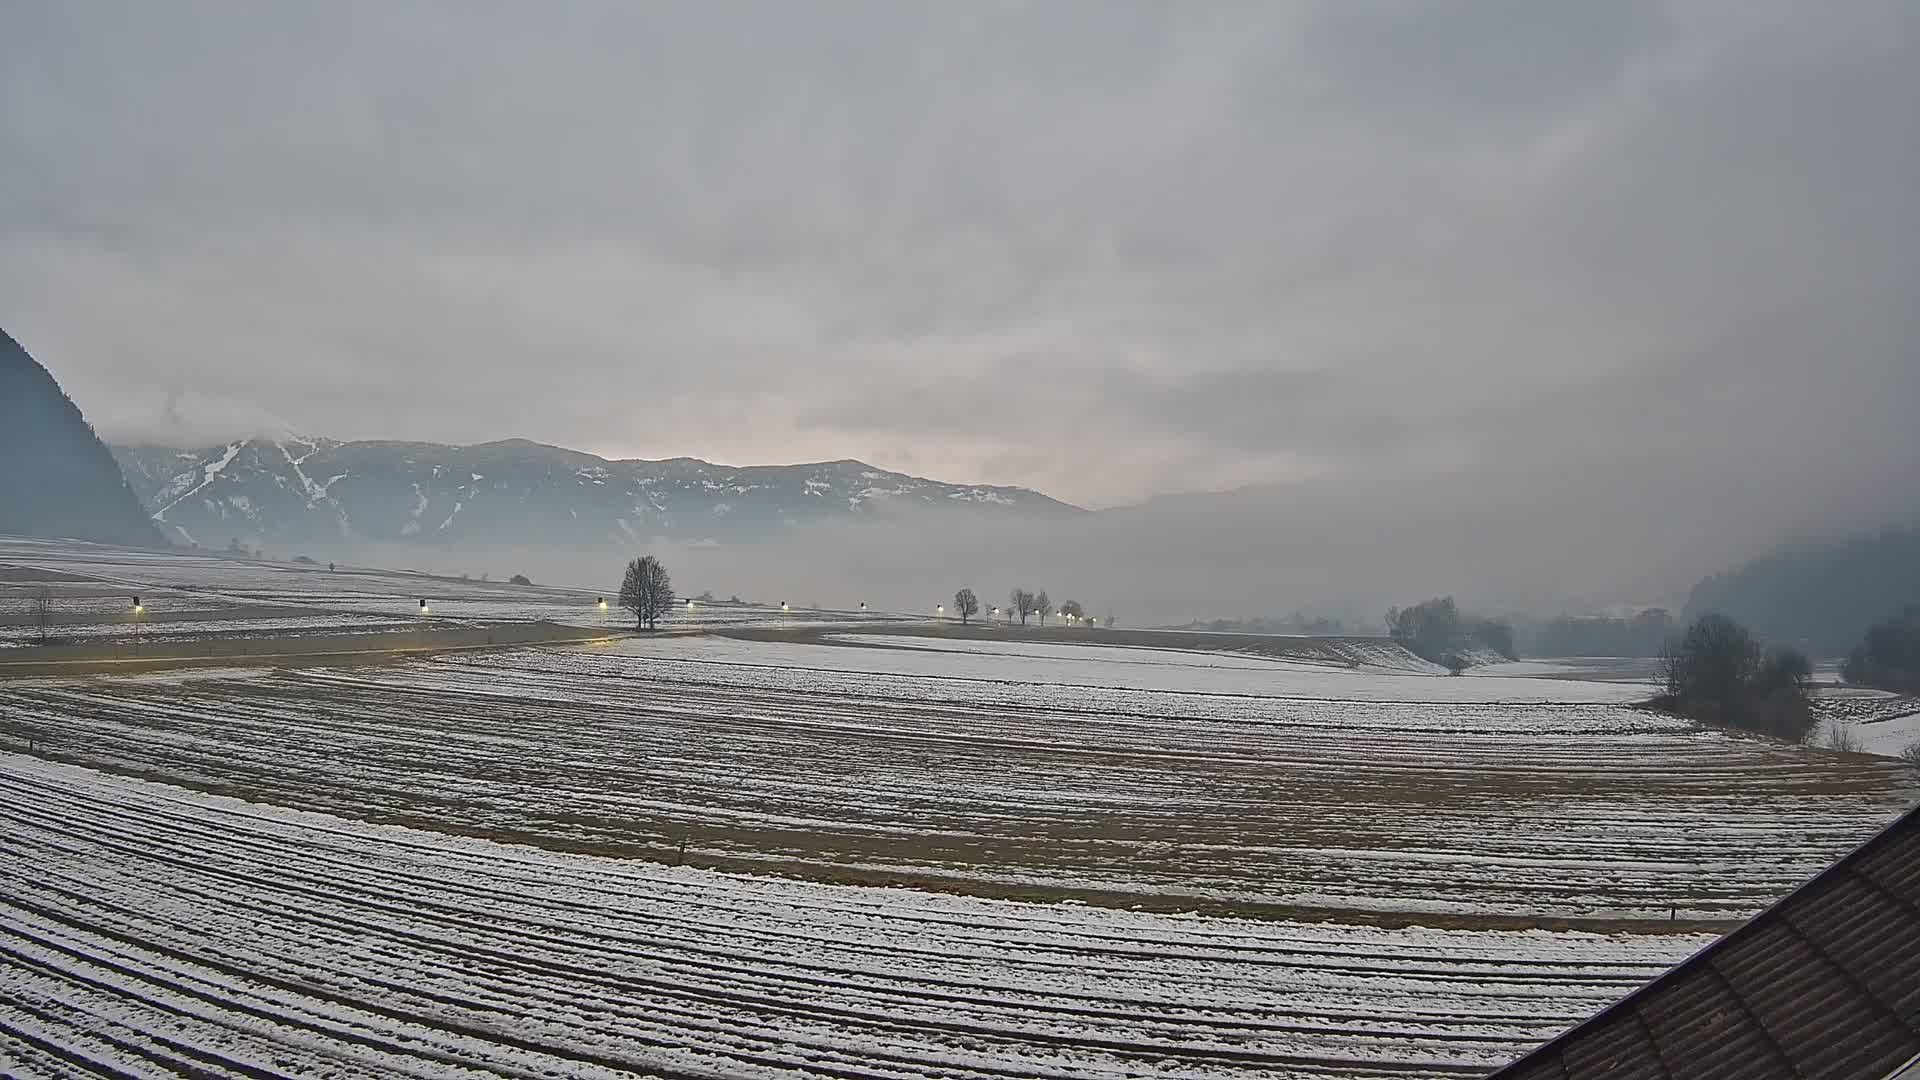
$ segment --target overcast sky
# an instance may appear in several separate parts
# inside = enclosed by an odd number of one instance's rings
[[[984,3],[36,3],[13,0],[0,44],[0,318],[109,434],[214,439],[275,425],[316,434],[471,442],[519,435],[618,457],[692,455],[741,464],[852,457],[945,479],[1026,484],[1089,506],[1250,484],[1326,492],[1501,486],[1517,501],[1564,499],[1640,476],[1706,501],[1809,496],[1807,513],[1848,512],[1894,485],[1910,508],[1920,454],[1920,5],[1908,0],[1666,2]]]

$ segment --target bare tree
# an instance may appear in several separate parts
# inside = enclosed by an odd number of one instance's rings
[[[1829,720],[1826,726],[1824,742],[1826,748],[1836,751],[1851,753],[1865,753],[1865,747],[1853,725],[1838,718]]]
[[[1387,612],[1385,619],[1391,639],[1416,655],[1431,662],[1449,666],[1447,660],[1468,648],[1468,638],[1453,596],[1431,599],[1404,609],[1396,606]]]
[[[1653,702],[1661,708],[1708,723],[1737,727],[1800,742],[1816,732],[1818,722],[1810,707],[1808,689],[1811,666],[1804,656],[1793,650],[1766,651],[1746,629],[1726,615],[1710,614],[1702,616],[1662,650],[1659,671],[1666,691]]]
[[[636,619],[636,628],[655,629],[660,618],[670,610],[673,602],[673,592],[669,574],[656,557],[649,555],[632,560],[627,566],[619,595],[619,605],[633,612]]]
[[[1059,610],[1062,617],[1070,621],[1084,621],[1085,617],[1084,607],[1078,601],[1069,600],[1062,603]]]
[[[1044,626],[1048,616],[1053,613],[1053,606],[1045,590],[1041,590],[1034,599],[1034,610],[1039,617],[1040,624]]]
[[[1726,615],[1708,614],[1695,621],[1680,637],[1668,643],[1661,653],[1659,672],[1668,694],[1684,705],[1698,701],[1724,710],[1759,673],[1765,657],[1761,646],[1746,629]]]
[[[51,615],[51,596],[49,587],[43,585],[35,592],[32,602],[32,612],[37,630],[38,644],[45,645],[48,639],[48,631]]]
[[[1010,616],[1017,615],[1023,627],[1027,622],[1028,616],[1035,610],[1035,596],[1024,588],[1016,587],[1009,594],[1010,605],[1009,612]]]
[[[968,623],[971,617],[979,612],[980,604],[976,595],[970,587],[964,587],[957,591],[954,597],[954,609],[960,616],[964,625]]]

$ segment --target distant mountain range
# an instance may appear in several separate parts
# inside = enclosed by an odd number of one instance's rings
[[[616,460],[518,439],[462,447],[429,443],[289,438],[242,440],[203,449],[124,444],[111,448],[134,491],[170,540],[213,548],[315,546],[339,538],[449,546],[469,543],[586,546],[659,538],[719,542],[764,539],[791,525],[836,520],[855,521],[912,511],[1009,518],[1080,513],[1078,509],[1024,488],[944,483],[880,469],[852,460],[808,464],[736,467],[690,459]]]
[[[114,459],[48,370],[31,357],[17,340],[0,330],[0,460],[7,464],[0,472],[0,533],[76,539],[141,546],[158,546],[162,540],[115,465]]]

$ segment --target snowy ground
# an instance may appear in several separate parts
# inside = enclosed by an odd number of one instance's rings
[[[1864,752],[1881,755],[1894,756],[1920,744],[1920,700],[1913,696],[1877,691],[1835,691],[1828,688],[1816,698],[1816,713],[1826,722],[1816,738],[1830,740],[1835,727],[1845,728],[1857,741]]]
[[[243,677],[0,682],[0,738],[31,739],[66,759],[312,809],[579,850],[664,859],[682,843],[710,863],[831,880],[902,884],[959,892],[1279,917],[1423,913],[1460,920],[1732,920],[1750,915],[1898,813],[1920,792],[1914,771],[1895,764],[1719,734],[1603,700],[1618,687],[1588,683],[1589,701],[1452,701],[1422,696],[1553,682],[1327,672],[1242,658],[1190,663],[1146,650],[1091,650],[1092,659],[700,638],[635,639],[598,647],[510,651],[346,671],[316,669]],[[1344,698],[1303,692],[1337,679]]]
[[[1096,642],[938,636],[858,613],[699,605],[674,621],[723,629],[803,628],[770,641],[705,635],[440,657],[379,667],[0,680],[0,1075],[890,1077],[1475,1076],[1620,995],[1794,887],[1913,803],[1920,773],[1897,762],[1727,735],[1626,706],[1647,694],[1644,671],[1593,661],[1501,665],[1462,679],[1433,675],[1363,641],[1315,661]],[[413,618],[424,595],[437,619],[606,623],[586,592],[0,539],[0,623],[18,629],[25,586],[55,580],[86,626],[115,626],[124,592],[197,625],[273,633]],[[1920,735],[1909,698],[1826,690],[1818,707],[1885,753]]]
[[[766,642],[712,643],[661,642],[648,645],[649,653],[891,675],[934,675],[1027,683],[1271,697],[1296,696],[1358,700],[1484,703],[1497,702],[1628,702],[1647,698],[1647,690],[1639,685],[1527,677],[1483,677],[1471,681],[1376,667],[1351,669],[1243,654],[1103,646],[1092,636],[1087,644],[1059,644],[1025,641],[968,641],[850,633],[833,635],[830,640],[870,648],[838,649],[823,645]],[[905,655],[887,650],[917,650]]]
[[[298,634],[378,630],[422,623],[421,601],[427,601],[426,621],[439,625],[543,621],[590,628],[620,629],[631,625],[626,613],[613,604],[613,592],[437,577],[403,571],[246,560],[211,553],[154,551],[0,536],[0,647],[27,644],[39,636],[31,614],[37,591],[48,589],[57,623],[50,632],[63,639],[85,642],[151,640],[210,634]],[[678,604],[663,623],[664,627],[715,629],[888,623],[900,617],[856,611],[782,610],[778,605]],[[144,610],[137,619],[131,609],[136,595]]]
[[[1473,1076],[1551,1035],[1706,943],[1707,937],[1393,929],[1186,917],[823,885],[537,851],[261,806],[0,753],[0,1059],[8,1076],[138,1075],[391,1077],[395,1076],[954,1077]]]

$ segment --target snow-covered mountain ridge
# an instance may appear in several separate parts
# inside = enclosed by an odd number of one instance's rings
[[[614,460],[519,439],[460,447],[426,443],[292,438],[243,440],[201,449],[119,444],[111,448],[134,491],[171,540],[208,546],[285,546],[341,537],[449,545],[481,543],[590,544],[657,538],[724,541],[758,539],[788,525],[831,520],[857,520],[910,510],[1000,516],[1075,513],[1078,509],[1024,488],[950,484],[879,469],[857,461],[735,467],[692,459]]]

